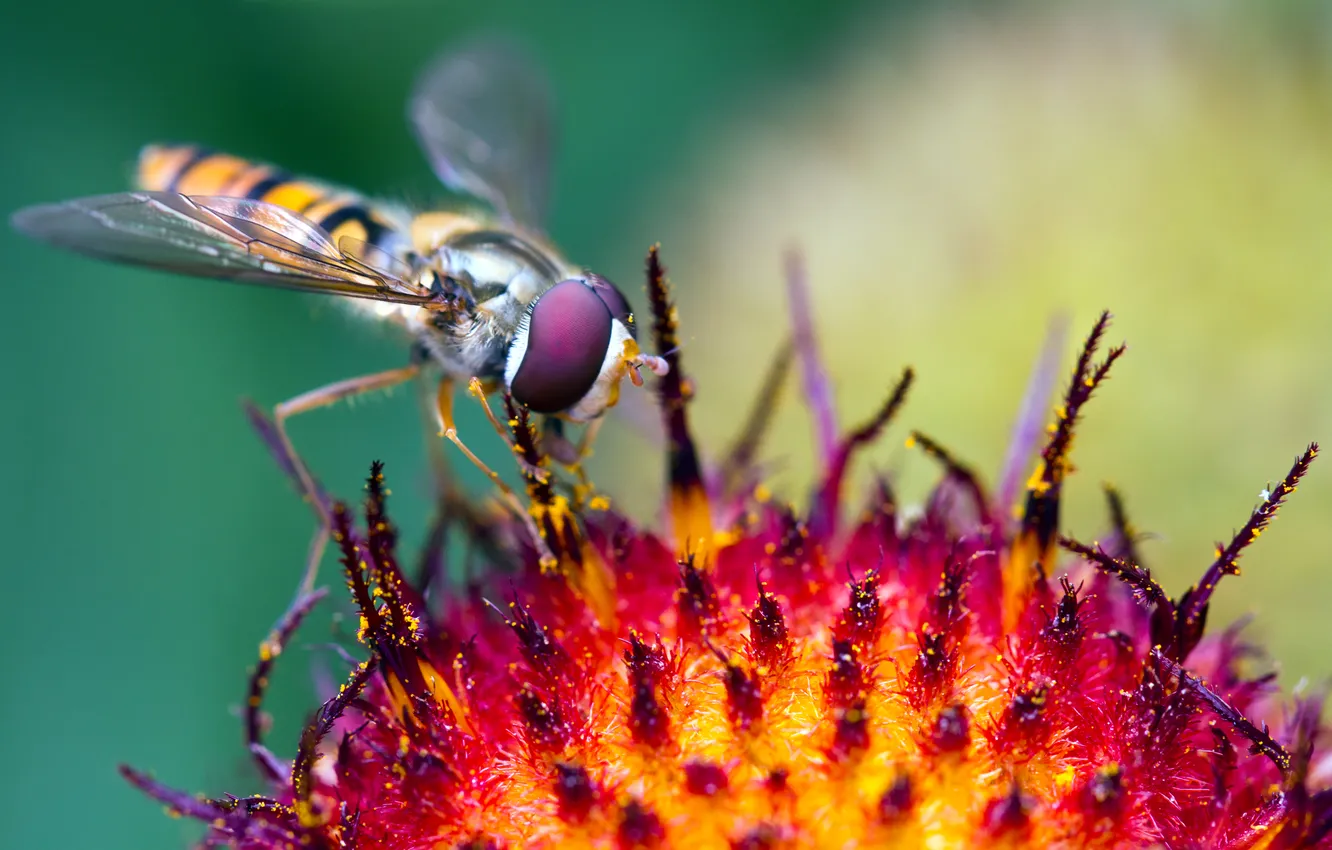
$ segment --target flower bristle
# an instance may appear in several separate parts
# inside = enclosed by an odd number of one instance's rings
[[[1306,696],[1284,711],[1266,678],[1246,678],[1238,663],[1249,651],[1236,630],[1205,633],[1210,595],[1303,477],[1318,448],[1311,444],[1190,590],[1173,600],[1139,561],[1134,532],[1115,490],[1106,541],[1086,543],[1061,535],[1058,520],[1078,417],[1125,348],[1094,362],[1111,317],[1102,314],[1083,347],[1015,517],[950,450],[916,431],[909,440],[942,466],[941,480],[918,513],[901,512],[887,480],[875,479],[868,507],[850,521],[841,494],[852,457],[896,420],[915,375],[908,369],[871,421],[844,436],[821,435],[825,466],[806,510],[771,499],[757,485],[756,436],[778,390],[767,380],[754,422],[719,476],[704,468],[687,423],[692,387],[679,358],[678,319],[656,248],[647,260],[655,349],[671,366],[657,387],[667,434],[669,536],[644,530],[591,496],[590,485],[546,454],[528,412],[505,399],[511,444],[528,496],[523,516],[458,510],[453,527],[520,567],[425,593],[401,570],[381,465],[370,471],[361,532],[348,505],[328,506],[365,657],[304,729],[288,768],[263,743],[259,702],[276,656],[319,597],[302,593],[275,626],[251,683],[246,719],[249,744],[268,786],[262,795],[204,800],[180,793],[126,767],[127,780],[180,814],[207,822],[206,844],[245,848],[514,848],[1131,847],[1332,848],[1332,791],[1317,786],[1319,704]],[[833,426],[826,385],[807,323],[779,355],[774,375],[801,360],[823,430]],[[791,290],[799,298],[802,271],[793,258]]]

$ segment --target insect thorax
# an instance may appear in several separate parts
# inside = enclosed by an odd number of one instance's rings
[[[454,232],[434,252],[431,265],[446,287],[457,287],[469,303],[468,309],[448,318],[441,314],[430,323],[424,345],[443,368],[455,374],[492,379],[502,377],[507,350],[528,307],[541,293],[574,272],[551,250],[514,232],[496,229]]]

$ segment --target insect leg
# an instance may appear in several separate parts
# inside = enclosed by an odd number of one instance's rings
[[[555,565],[556,561],[530,514],[523,505],[512,488],[503,481],[501,477],[468,448],[458,436],[453,415],[453,381],[446,377],[441,379],[436,395],[436,406],[440,427],[439,435],[453,443],[499,490],[502,500],[523,523],[529,534],[543,564]]]
[[[313,587],[331,527],[331,519],[324,504],[320,498],[314,481],[304,461],[295,450],[286,429],[286,419],[301,413],[331,405],[342,399],[392,387],[412,379],[420,372],[421,367],[416,364],[332,383],[289,399],[274,407],[274,425],[281,446],[296,472],[303,495],[314,506],[320,525],[311,544],[305,570],[298,594],[308,594]]]

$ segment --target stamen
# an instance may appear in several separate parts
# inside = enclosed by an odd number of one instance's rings
[[[260,659],[250,676],[244,716],[247,745],[261,774],[275,785],[282,785],[287,776],[287,768],[262,742],[266,724],[261,710],[271,671],[278,657],[302,622],[318,602],[327,595],[327,588],[319,588],[312,592],[298,597],[276,622],[268,636],[260,646]]]
[[[726,496],[747,485],[747,479],[754,474],[755,457],[773,418],[794,359],[794,347],[789,340],[781,345],[770,363],[757,395],[745,420],[745,424],[728,453],[718,472],[719,491]]]
[[[685,782],[686,790],[692,794],[702,796],[714,796],[728,790],[729,782],[726,771],[719,765],[711,762],[698,760],[691,760],[684,765]]]
[[[659,817],[638,799],[630,799],[622,808],[616,836],[618,850],[653,850],[661,845],[666,837],[665,829]]]
[[[119,768],[120,775],[142,792],[165,805],[172,812],[206,822],[212,822],[226,814],[225,810],[212,801],[203,800],[193,795],[170,788],[158,782],[146,774],[122,764]]]
[[[1014,628],[1031,590],[1039,576],[1052,565],[1058,528],[1062,482],[1072,467],[1069,461],[1074,429],[1082,408],[1106,377],[1111,366],[1127,349],[1122,345],[1111,348],[1102,362],[1094,367],[1092,360],[1111,319],[1110,312],[1103,312],[1083,346],[1062,404],[1056,410],[1050,438],[1028,483],[1028,490],[1020,528],[1011,548],[1004,572],[1004,626],[1007,631]]]
[[[1319,449],[1317,443],[1311,443],[1297,459],[1285,477],[1274,489],[1267,491],[1260,505],[1253,511],[1244,525],[1224,548],[1218,543],[1216,558],[1206,571],[1199,585],[1187,591],[1179,600],[1177,617],[1180,643],[1176,660],[1183,661],[1201,639],[1210,599],[1223,576],[1239,574],[1238,560],[1245,548],[1256,540],[1275,517],[1283,501],[1292,493],[1308,470]]]
[[[1163,606],[1173,611],[1173,604],[1161,586],[1153,579],[1149,570],[1126,560],[1112,557],[1098,545],[1088,546],[1068,537],[1062,536],[1058,538],[1059,545],[1119,579],[1129,586],[1138,600],[1154,606]]]
[[[1116,538],[1112,550],[1116,555],[1133,564],[1142,564],[1143,562],[1139,554],[1137,544],[1139,537],[1138,532],[1129,519],[1121,493],[1112,485],[1108,483],[1102,485]]]
[[[834,634],[837,639],[849,641],[858,647],[872,651],[878,639],[882,615],[879,594],[879,579],[876,571],[870,569],[862,580],[848,582],[849,597],[847,605],[837,623]]]
[[[1082,790],[1081,797],[1081,804],[1086,814],[1095,819],[1116,819],[1120,812],[1125,795],[1123,770],[1119,764],[1111,763],[1097,768],[1088,779]]]
[[[709,563],[713,541],[711,507],[705,487],[700,464],[688,423],[687,408],[693,390],[681,369],[678,333],[678,313],[672,301],[657,246],[652,246],[647,256],[647,286],[653,321],[652,328],[655,348],[669,370],[658,382],[658,391],[668,439],[668,474],[670,513],[677,553],[695,552],[705,568]]]
[[[997,509],[1006,512],[1014,504],[1025,473],[1043,431],[1044,421],[1059,374],[1059,365],[1067,337],[1068,319],[1066,315],[1057,315],[1050,320],[1042,347],[1033,366],[1018,412],[996,492],[995,503]]]
[[[570,823],[581,823],[587,820],[598,803],[599,789],[585,768],[579,765],[560,763],[556,766],[556,777],[554,789],[560,816]]]
[[[814,420],[816,443],[822,468],[829,469],[836,455],[838,435],[832,389],[818,350],[813,321],[814,312],[809,298],[809,289],[803,254],[794,248],[785,254],[785,277],[795,348],[800,358],[806,401]]]
[[[988,513],[989,500],[977,476],[972,468],[955,459],[953,455],[939,443],[921,432],[913,430],[908,440],[908,447],[918,447],[944,467],[946,479],[950,478],[957,482],[972,499],[977,509],[984,518]]]
[[[964,752],[970,743],[970,720],[968,712],[964,705],[956,703],[945,707],[936,716],[929,734],[928,744],[930,750],[938,754]]]
[[[526,741],[529,747],[539,753],[561,753],[572,743],[573,731],[570,725],[564,718],[557,701],[546,702],[530,685],[524,684],[514,698],[526,731]]]
[[[746,615],[750,624],[747,646],[751,663],[763,673],[784,669],[792,656],[792,649],[787,624],[781,607],[774,596],[769,593],[756,574],[755,578],[758,589],[758,598],[752,611]]]
[[[305,728],[301,735],[296,756],[291,771],[291,783],[295,806],[299,821],[304,827],[314,827],[324,822],[326,816],[315,811],[312,802],[314,789],[313,768],[320,755],[318,751],[320,744],[350,703],[360,695],[377,665],[378,657],[373,656],[353,671],[338,693],[324,704],[315,717]]]
[[[1159,649],[1152,649],[1152,656],[1167,672],[1177,677],[1181,685],[1194,693],[1219,716],[1233,727],[1241,735],[1251,742],[1250,752],[1260,753],[1270,759],[1284,775],[1291,769],[1291,758],[1288,752],[1272,738],[1265,723],[1259,728],[1208,686],[1200,679],[1191,675]]]
[[[529,503],[528,513],[553,559],[551,567],[559,570],[574,591],[589,604],[601,624],[610,630],[615,628],[615,576],[597,550],[582,533],[578,513],[565,496],[555,493],[546,458],[539,448],[528,409],[518,406],[507,393],[504,399],[512,436],[511,444],[527,488]]]
[[[836,446],[826,467],[827,473],[814,499],[810,523],[814,532],[825,538],[835,534],[838,522],[838,510],[841,504],[841,492],[849,462],[856,450],[874,441],[896,414],[905,401],[907,393],[914,379],[914,371],[907,367],[885,403],[870,420],[840,441]]]
[[[890,823],[903,819],[911,810],[913,803],[913,796],[910,775],[904,772],[899,772],[894,777],[892,781],[880,798],[878,810],[880,818],[886,823]]]
[[[835,762],[843,762],[864,751],[870,747],[869,716],[866,700],[862,697],[854,700],[847,707],[834,709],[835,728],[833,741],[828,751],[829,758]]]
[[[1014,833],[1024,833],[1029,829],[1032,804],[1026,797],[1017,783],[1013,782],[1008,793],[1004,796],[991,801],[987,806],[983,819],[983,829],[991,838],[1016,837]]]
[[[680,586],[676,593],[682,634],[692,639],[706,639],[713,629],[721,613],[721,606],[715,586],[707,574],[699,568],[693,555],[679,561]]]

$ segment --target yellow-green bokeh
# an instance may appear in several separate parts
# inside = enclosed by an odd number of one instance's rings
[[[669,195],[660,226],[690,329],[685,356],[705,399],[746,399],[787,327],[781,254],[796,245],[806,254],[821,341],[846,424],[872,413],[906,363],[919,375],[897,433],[868,454],[866,465],[901,472],[908,494],[918,496],[937,470],[902,444],[908,426],[923,430],[995,479],[1025,382],[1052,317],[1070,319],[1065,365],[1103,307],[1117,314],[1108,341],[1128,340],[1130,350],[1088,409],[1073,452],[1078,471],[1067,491],[1068,529],[1088,540],[1107,528],[1101,481],[1118,484],[1138,525],[1151,535],[1143,556],[1174,593],[1182,592],[1211,561],[1213,543],[1230,539],[1269,482],[1279,479],[1308,442],[1332,437],[1332,23],[1301,8],[1270,15],[1245,4],[1029,4],[1004,11],[953,10],[904,23],[890,17],[865,26],[841,63],[734,123],[729,146],[695,163],[700,176]],[[1223,584],[1212,616],[1217,623],[1256,613],[1253,635],[1266,639],[1283,666],[1283,683],[1331,674],[1326,611],[1331,604],[1332,472],[1320,461],[1273,528],[1244,558],[1244,576]],[[809,417],[789,403],[771,439],[786,492],[799,495],[812,461]],[[741,405],[703,403],[696,417],[712,445],[733,433]]]

